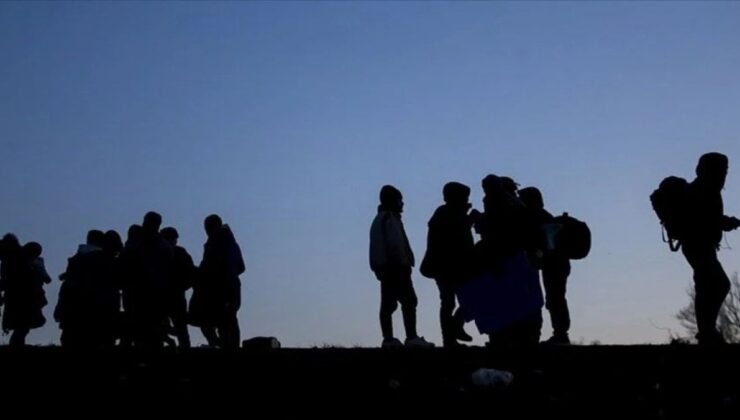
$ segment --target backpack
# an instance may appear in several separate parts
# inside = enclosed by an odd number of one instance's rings
[[[428,248],[425,254],[420,265],[419,270],[421,275],[428,278],[433,279],[437,278],[439,274],[435,262],[434,264],[435,259],[430,256],[429,250]]]
[[[663,241],[669,244],[670,250],[674,252],[679,251],[686,226],[686,219],[687,199],[689,183],[685,179],[675,176],[669,176],[661,181],[658,188],[650,195],[650,199],[653,209],[658,217],[663,229]]]
[[[555,249],[561,252],[571,260],[577,260],[585,258],[589,254],[591,247],[591,231],[586,223],[571,216],[567,212],[554,218],[554,223],[561,224],[561,228],[555,237]]]

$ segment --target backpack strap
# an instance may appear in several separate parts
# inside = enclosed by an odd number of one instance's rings
[[[662,239],[664,243],[668,243],[669,247],[669,249],[673,252],[677,252],[681,247],[681,243],[679,240],[675,240],[669,237],[667,237],[667,235],[666,231],[664,227],[661,227]]]

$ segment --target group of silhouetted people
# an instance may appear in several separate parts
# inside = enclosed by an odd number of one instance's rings
[[[473,339],[464,329],[465,322],[475,319],[480,331],[489,335],[489,345],[525,346],[539,343],[542,326],[540,276],[544,287],[544,305],[550,313],[553,335],[546,342],[552,344],[569,344],[570,317],[566,295],[567,282],[571,269],[570,261],[587,257],[592,242],[588,225],[566,214],[554,216],[546,210],[541,192],[535,187],[520,188],[510,177],[489,175],[480,182],[484,195],[482,212],[471,208],[469,186],[456,182],[447,183],[442,190],[443,204],[437,208],[428,223],[427,248],[420,267],[421,274],[434,280],[439,290],[441,329],[444,347],[457,347]],[[116,231],[91,230],[59,278],[62,282],[53,316],[62,331],[61,345],[76,348],[109,348],[117,345],[156,348],[168,345],[190,348],[188,325],[198,326],[211,347],[239,348],[240,332],[237,313],[241,305],[241,274],[246,270],[241,251],[229,227],[216,215],[209,215],[203,223],[207,237],[201,262],[197,267],[186,250],[177,244],[179,232],[173,227],[160,228],[163,219],[158,213],[148,212],[141,225],[130,226],[125,243]],[[724,232],[740,228],[740,219],[725,215],[721,193],[728,173],[729,159],[721,153],[708,153],[700,157],[692,183],[674,175],[663,180],[650,198],[673,251],[681,250],[694,272],[697,341],[707,346],[726,342],[716,325],[719,313],[730,288],[730,281],[716,255]],[[380,283],[380,324],[383,337],[382,347],[434,347],[416,332],[417,298],[411,276],[416,261],[401,219],[404,205],[402,193],[390,184],[380,188],[380,203],[370,229],[369,265]],[[50,283],[39,242],[22,244],[14,234],[6,234],[0,242],[0,305],[2,309],[2,330],[11,333],[10,346],[23,346],[30,330],[44,326],[43,308],[48,304],[43,286]],[[507,318],[506,323],[484,331],[472,305],[463,305],[461,297],[472,295],[470,286],[477,278],[509,276],[515,283],[530,278],[532,273],[539,273],[526,299],[532,308]],[[406,336],[403,343],[394,335],[392,316],[400,304]],[[507,296],[498,296],[499,302],[506,302]],[[192,288],[190,303],[185,293]],[[522,298],[511,294],[512,302]]]
[[[68,260],[66,271],[58,277],[62,282],[53,316],[61,328],[61,346],[76,348],[108,348],[118,345],[150,349],[175,344],[182,349],[191,347],[188,324],[199,327],[211,347],[239,348],[240,332],[237,315],[241,305],[241,285],[239,277],[245,270],[242,253],[228,225],[224,224],[218,215],[209,215],[204,222],[206,236],[202,262],[197,267],[188,252],[177,244],[178,232],[173,226],[160,229],[162,218],[157,212],[148,212],[141,225],[131,225],[124,244],[118,232],[94,230],[88,232],[86,240]],[[7,234],[0,244],[0,290],[4,307],[2,324],[5,331],[12,331],[10,346],[23,345],[29,330],[45,325],[42,309],[47,303],[43,286],[51,281],[44,267],[40,245],[34,242],[21,246],[15,235]],[[186,292],[192,288],[192,295],[188,305]]]
[[[546,294],[546,306],[551,315],[553,334],[548,343],[569,343],[570,320],[566,297],[566,284],[570,269],[570,245],[552,236],[558,229],[563,230],[563,220],[558,220],[545,209],[542,195],[537,188],[530,187],[519,190],[517,184],[509,177],[489,175],[482,180],[483,197],[483,212],[472,210],[469,201],[470,187],[457,182],[446,183],[442,191],[444,204],[438,207],[428,223],[427,249],[420,267],[421,274],[435,280],[440,296],[440,322],[444,347],[455,347],[473,340],[463,329],[466,320],[474,317],[456,304],[456,294],[466,282],[487,272],[501,272],[505,263],[524,253],[533,267],[542,271]],[[394,336],[391,317],[400,302],[406,333],[405,345],[413,347],[429,347],[433,345],[417,335],[415,320],[417,299],[411,278],[415,260],[401,220],[404,202],[401,192],[390,184],[381,187],[378,211],[370,229],[370,265],[381,285],[380,322],[384,347],[402,346],[402,342]],[[505,327],[488,332],[490,345],[524,345],[539,342],[542,319],[540,310],[535,310]],[[476,244],[473,231],[481,237]],[[590,232],[587,241],[586,247],[590,247]]]
[[[470,187],[457,182],[450,182],[443,187],[444,204],[437,208],[428,224],[427,249],[420,267],[421,274],[436,281],[440,298],[440,322],[444,347],[455,347],[473,339],[463,328],[466,321],[476,317],[457,305],[465,285],[489,272],[494,276],[509,270],[524,259],[524,265],[540,272],[544,291],[544,304],[550,314],[553,335],[545,342],[551,344],[569,344],[570,317],[566,295],[567,282],[571,269],[570,260],[584,258],[590,250],[590,231],[584,223],[568,215],[554,216],[546,210],[541,192],[535,187],[521,188],[509,177],[489,175],[482,180],[483,212],[472,209],[469,201]],[[650,197],[673,251],[681,249],[694,272],[696,321],[698,329],[697,340],[701,345],[718,345],[727,342],[717,327],[718,314],[730,289],[730,281],[716,255],[724,233],[740,227],[740,219],[725,215],[721,193],[726,181],[729,163],[725,155],[713,152],[700,157],[693,182],[675,176],[667,177]],[[406,345],[412,347],[434,347],[416,332],[416,307],[418,303],[411,278],[415,260],[401,220],[403,196],[395,186],[385,185],[380,189],[380,204],[370,231],[370,266],[381,285],[380,322],[384,348],[404,345],[393,334],[392,315],[400,302],[406,333]],[[504,326],[488,331],[490,345],[532,345],[539,342],[542,323],[541,310],[532,310],[523,315],[517,314]],[[479,241],[475,242],[473,232],[479,235]]]

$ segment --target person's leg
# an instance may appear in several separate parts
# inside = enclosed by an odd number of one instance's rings
[[[398,301],[400,302],[403,316],[403,320],[407,339],[413,339],[418,337],[416,326],[416,309],[418,304],[418,300],[414,289],[410,275],[406,275],[398,277]]]
[[[27,328],[18,328],[13,330],[9,342],[9,347],[20,347],[25,346],[26,342],[25,341],[28,334],[30,330]]]
[[[440,299],[440,309],[439,313],[441,329],[443,340],[443,344],[446,346],[453,346],[457,344],[457,323],[453,316],[453,312],[455,308],[455,298],[454,289],[451,287],[449,279],[436,279],[436,283],[438,287]]]
[[[200,327],[200,328],[203,335],[206,339],[210,347],[220,347],[220,341],[218,336],[216,332],[216,328],[211,325],[204,325]]]
[[[191,343],[187,325],[187,301],[184,292],[183,292],[175,296],[172,309],[170,316],[172,321],[174,332],[177,338],[179,348],[191,348]]]
[[[240,342],[240,330],[238,322],[237,314],[235,311],[230,313],[226,314],[219,328],[219,336],[220,336],[223,348],[234,349],[238,349]]]
[[[570,326],[569,310],[566,297],[566,287],[568,274],[567,271],[557,268],[543,270],[543,282],[545,290],[546,300],[546,307],[550,314],[553,336],[559,338],[567,338]]]
[[[394,338],[392,316],[398,306],[395,279],[387,277],[383,277],[380,281],[381,291],[381,297],[379,317],[381,330],[384,340],[390,340]]]
[[[716,326],[717,318],[730,287],[730,283],[728,278],[717,258],[716,250],[707,246],[689,246],[683,245],[683,253],[694,272],[695,298],[695,312],[698,332],[697,337],[700,343],[707,342],[722,341]]]

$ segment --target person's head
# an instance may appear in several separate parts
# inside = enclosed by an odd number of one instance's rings
[[[114,230],[108,230],[105,234],[105,249],[109,252],[113,254],[118,254],[123,249],[123,245],[122,240],[119,234]]]
[[[132,224],[128,229],[127,234],[127,244],[134,243],[140,239],[143,233],[143,227],[140,225],[136,224]]]
[[[42,255],[43,250],[42,246],[37,242],[29,242],[23,246],[23,251],[26,257],[33,259],[38,258]]]
[[[156,212],[150,211],[145,214],[143,221],[142,227],[146,233],[158,233],[162,222],[162,216]]]
[[[173,227],[164,227],[160,232],[160,234],[165,241],[166,241],[171,245],[176,247],[177,243],[179,236],[177,230]]]
[[[15,235],[11,233],[5,234],[0,242],[0,252],[11,251],[9,250],[18,249],[21,247],[18,239]]]
[[[728,157],[722,153],[712,152],[701,156],[697,165],[696,170],[697,179],[704,184],[709,186],[714,189],[721,191],[724,187],[728,171],[729,163]]]
[[[380,204],[383,209],[389,211],[401,213],[403,210],[403,197],[401,193],[398,189],[391,185],[384,185],[381,189],[379,194]]]
[[[458,182],[449,182],[443,186],[443,197],[445,202],[449,205],[466,208],[470,207],[469,198],[471,190],[468,186]]]
[[[105,235],[102,231],[98,230],[91,230],[87,232],[86,243],[99,248],[103,248],[105,245]]]
[[[539,189],[535,187],[527,187],[518,191],[519,197],[526,207],[532,209],[544,209],[544,203],[542,195]]]
[[[501,177],[501,182],[503,190],[508,194],[512,196],[516,196],[518,191],[518,184],[511,178],[506,176],[502,176],[504,177]]]
[[[481,182],[481,186],[483,190],[485,195],[495,195],[503,190],[503,183],[501,177],[491,174],[490,174],[483,178]]]
[[[223,225],[222,219],[217,214],[211,214],[205,218],[204,223],[204,227],[208,237],[214,236]]]

